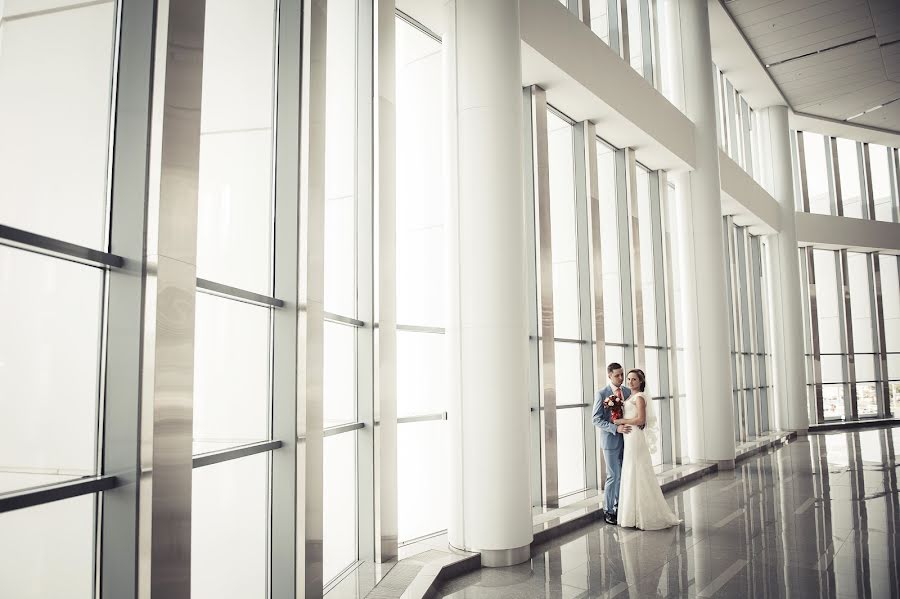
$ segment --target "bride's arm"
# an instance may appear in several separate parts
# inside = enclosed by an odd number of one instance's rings
[[[635,399],[637,409],[637,413],[636,417],[628,419],[623,418],[614,420],[614,424],[621,425],[642,426],[645,424],[646,408],[646,401],[644,395],[640,394]]]

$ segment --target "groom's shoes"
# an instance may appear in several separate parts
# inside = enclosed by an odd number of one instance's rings
[[[617,514],[615,513],[605,512],[604,517],[604,521],[609,524],[613,525],[617,525]]]

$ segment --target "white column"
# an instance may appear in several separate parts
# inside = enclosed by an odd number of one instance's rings
[[[721,467],[733,467],[735,454],[732,389],[728,328],[731,324],[726,302],[725,249],[723,245],[720,182],[709,22],[706,2],[687,2],[680,5],[680,23],[684,69],[685,111],[695,125],[695,169],[681,179],[683,189],[678,207],[679,219],[685,226],[682,270],[685,274],[685,297],[686,385],[689,453],[691,457],[718,462]]]
[[[501,566],[527,561],[533,536],[529,476],[529,421],[523,177],[522,106],[519,10],[518,0],[452,0],[446,3],[448,27],[443,39],[447,109],[447,228],[448,306],[447,321],[451,487],[449,541],[454,547],[482,552],[482,565]]]
[[[788,109],[784,106],[772,106],[767,109],[774,196],[779,203],[781,230],[770,238],[769,267],[770,294],[774,383],[775,383],[774,413],[777,429],[805,432],[809,427],[805,383],[803,312],[801,300],[800,274],[795,223],[795,209]]]

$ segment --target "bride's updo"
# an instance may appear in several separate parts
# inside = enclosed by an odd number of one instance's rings
[[[642,393],[645,389],[646,384],[645,379],[645,375],[643,371],[639,369],[632,369],[626,374],[635,373],[638,378],[640,382],[640,390]],[[627,374],[626,376],[627,379]]]

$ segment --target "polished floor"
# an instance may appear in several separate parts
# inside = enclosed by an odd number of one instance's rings
[[[900,427],[813,435],[739,463],[736,471],[722,471],[666,495],[669,504],[684,522],[679,527],[660,532],[644,532],[598,523],[540,548],[530,562],[509,568],[483,569],[450,581],[441,588],[441,597],[476,599],[516,598],[685,597],[900,597],[900,499],[896,450],[900,444]]]

